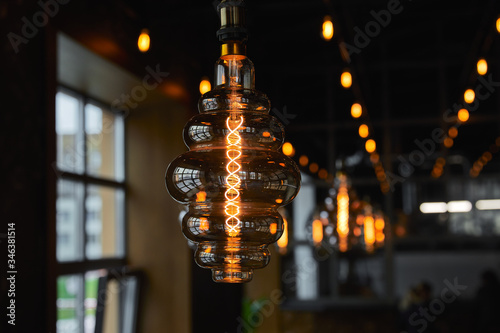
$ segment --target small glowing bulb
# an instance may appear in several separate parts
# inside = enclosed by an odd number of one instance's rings
[[[199,90],[202,95],[211,90],[211,84],[208,78],[204,77],[201,81],[199,86]]]
[[[318,164],[313,162],[313,163],[310,164],[309,168],[310,172],[314,173],[318,172],[319,168]]]
[[[288,142],[285,142],[283,145],[282,150],[285,155],[289,156],[293,156],[295,152],[294,148],[292,144]]]
[[[375,221],[375,229],[379,230],[383,230],[385,226],[385,223],[383,219],[381,218],[377,218]]]
[[[446,137],[444,141],[444,145],[446,148],[450,148],[452,147],[454,142],[452,141],[454,140],[448,137],[447,138]]]
[[[322,179],[326,179],[328,177],[328,173],[326,169],[320,169],[318,173],[319,178]]]
[[[306,155],[302,155],[299,159],[299,164],[304,167],[309,163],[309,160],[307,156]]]
[[[496,26],[497,32],[499,32],[500,34],[500,18],[498,18],[496,22]]]
[[[469,114],[468,110],[464,109],[460,109],[458,112],[458,119],[462,122],[466,122],[469,118]]]
[[[365,124],[363,124],[359,126],[359,130],[358,130],[360,137],[364,138],[368,137],[369,133],[369,130],[367,125]]]
[[[143,29],[138,39],[137,46],[138,44],[138,49],[142,52],[146,52],[149,50],[150,46],[150,39],[149,32],[147,29]]]
[[[351,116],[354,118],[359,118],[362,114],[362,108],[360,104],[358,103],[354,103],[351,108]]]
[[[480,59],[477,63],[477,68],[478,74],[483,75],[487,73],[488,67],[487,61],[484,59]]]
[[[455,127],[451,127],[448,131],[448,136],[453,139],[458,135],[458,129]]]
[[[323,26],[322,25],[323,32],[322,30],[323,38],[328,41],[331,40],[334,34],[334,27],[332,22],[330,16],[326,16],[324,19]]]
[[[341,85],[346,89],[351,87],[352,83],[352,77],[350,72],[348,71],[344,71],[341,75]]]
[[[374,140],[372,139],[368,139],[365,144],[365,148],[368,153],[371,153],[375,151],[376,149],[376,144]]]
[[[473,102],[475,98],[475,94],[474,90],[470,89],[467,89],[464,94],[464,101],[469,104]]]
[[[319,245],[322,242],[323,238],[323,226],[322,222],[318,219],[317,219],[313,221],[312,226],[312,233],[313,241],[315,245]]]

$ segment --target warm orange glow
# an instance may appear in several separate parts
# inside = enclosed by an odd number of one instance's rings
[[[464,94],[464,101],[469,104],[473,102],[475,98],[475,94],[474,90],[470,89],[467,89]]]
[[[375,235],[374,220],[372,216],[367,216],[365,217],[364,226],[364,235],[365,243],[367,251],[372,251],[373,249],[373,245],[375,242]]]
[[[451,127],[448,131],[448,136],[453,139],[458,135],[458,129],[455,127]]]
[[[483,157],[488,163],[492,158],[492,154],[490,152],[486,152],[484,154],[483,152]]]
[[[211,251],[211,246],[209,246],[203,251],[206,253],[210,253]]]
[[[351,116],[354,118],[359,118],[362,114],[362,108],[360,104],[358,103],[354,103],[351,107]]]
[[[138,44],[138,49],[142,52],[146,52],[149,50],[150,46],[150,39],[149,32],[147,29],[143,29],[138,39],[137,46]]]
[[[203,231],[205,231],[209,229],[209,223],[207,219],[207,218],[202,217],[201,219],[200,217],[200,224],[199,229]]]
[[[309,168],[310,172],[314,173],[318,172],[319,168],[318,164],[314,162],[310,164]]]
[[[364,220],[364,215],[360,214],[358,215],[357,215],[356,219],[356,223],[361,226],[362,224],[363,226]]]
[[[276,235],[277,229],[277,224],[275,223],[271,223],[270,228],[270,233],[274,235],[275,233]]]
[[[380,217],[375,219],[375,229],[378,230],[383,230],[385,226],[385,223],[384,219]]]
[[[371,153],[370,157],[370,161],[374,164],[379,162],[380,156],[379,158],[379,154],[375,153]]]
[[[342,252],[347,250],[347,239],[349,232],[349,199],[347,185],[345,176],[341,176],[341,182],[338,190],[337,199],[337,231],[339,238],[339,248]]]
[[[285,142],[283,145],[282,150],[285,155],[289,156],[293,156],[294,154],[294,148],[292,144],[288,142]]]
[[[376,144],[374,140],[372,139],[368,139],[365,144],[365,148],[368,153],[373,153],[376,149]]]
[[[312,235],[313,241],[315,245],[319,245],[322,241],[323,239],[323,226],[322,222],[318,219],[317,219],[313,221],[312,226]]]
[[[200,83],[199,88],[199,90],[202,95],[211,90],[211,85],[210,81],[206,78],[203,78]]]
[[[346,71],[342,73],[341,78],[341,85],[345,88],[350,88],[352,84],[352,77],[350,72]]]
[[[354,235],[357,237],[359,237],[361,234],[361,229],[359,227],[355,227],[353,230]]]
[[[377,232],[376,235],[376,242],[378,243],[382,243],[385,239],[385,237],[384,233],[380,232]]]
[[[299,164],[304,167],[309,163],[309,160],[307,156],[306,155],[302,155],[299,159]]]
[[[462,122],[466,122],[469,118],[469,114],[468,110],[464,109],[460,109],[458,112],[458,119]]]
[[[284,201],[283,200],[279,198],[274,201],[279,204],[280,204]]]
[[[282,253],[285,253],[288,242],[288,226],[287,221],[284,217],[283,220],[283,232],[282,236],[278,239],[277,244],[280,249],[281,254]]]
[[[227,189],[225,193],[226,202],[225,207],[226,220],[225,225],[229,236],[234,237],[239,233],[241,226],[241,222],[239,218],[240,209],[239,202],[240,193],[239,189],[241,182],[239,174],[241,167],[239,160],[242,154],[241,149],[241,137],[238,131],[243,123],[243,117],[238,115],[238,117],[231,115],[226,119],[226,125],[229,132],[226,137],[227,145],[226,155],[229,160],[226,167],[228,174],[226,178]]]
[[[487,73],[488,67],[487,61],[484,59],[480,59],[477,63],[477,68],[478,74],[483,75],[485,75]]]
[[[328,41],[331,40],[334,34],[334,27],[330,17],[328,16],[327,15],[324,19],[324,21],[322,26],[322,30],[323,38]]]
[[[446,164],[446,160],[442,157],[439,157],[436,161],[436,165],[438,166],[442,166]]]
[[[318,177],[321,179],[326,179],[328,177],[328,173],[326,169],[320,169],[318,173]]]
[[[369,130],[367,125],[365,124],[363,124],[359,126],[358,132],[360,136],[360,137],[364,138],[368,137],[369,133]]]
[[[269,138],[271,134],[269,133],[271,132],[266,131],[262,133],[262,136],[266,138]]]
[[[444,141],[444,145],[446,148],[450,148],[452,147],[454,142],[452,141],[454,140],[448,137],[447,138],[446,137]]]

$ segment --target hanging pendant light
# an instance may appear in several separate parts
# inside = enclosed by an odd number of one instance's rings
[[[213,281],[234,283],[247,282],[252,279],[254,269],[266,267],[270,259],[268,245],[277,241],[283,233],[283,219],[277,208],[291,202],[298,192],[300,185],[300,172],[293,160],[281,153],[280,148],[284,142],[284,128],[277,119],[269,115],[270,103],[265,95],[255,90],[253,63],[246,57],[247,32],[244,26],[244,1],[222,1],[218,7],[222,27],[217,33],[221,46],[221,56],[216,63],[215,88],[202,96],[199,102],[200,113],[192,118],[184,128],[184,141],[190,150],[176,158],[167,168],[166,181],[168,191],[175,200],[190,207],[183,219],[182,229],[185,236],[197,244],[194,260],[202,267],[212,269]]]

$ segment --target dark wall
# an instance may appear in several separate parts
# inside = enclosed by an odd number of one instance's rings
[[[47,115],[54,96],[48,93],[50,86],[46,83],[54,80],[46,75],[48,68],[46,30],[32,31],[29,38],[23,36],[24,17],[30,20],[37,9],[34,2],[27,4],[11,3],[3,2],[0,11],[2,23],[0,31],[2,49],[0,67],[0,94],[1,98],[0,115],[0,186],[0,223],[1,284],[0,303],[2,309],[0,313],[2,332],[47,332],[50,315],[46,306],[48,302],[47,273],[48,216],[50,208],[47,204],[49,194],[54,192],[48,188],[48,166],[47,124],[51,122]],[[7,262],[7,240],[5,236],[9,223],[15,223],[15,296],[9,299],[7,294],[9,287],[6,282]],[[15,326],[8,324],[5,311],[11,299],[15,299]],[[8,37],[11,32],[25,39],[16,52]]]

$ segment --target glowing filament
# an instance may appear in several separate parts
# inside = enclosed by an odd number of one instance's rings
[[[236,236],[238,234],[241,227],[241,222],[239,218],[240,211],[239,200],[240,194],[239,189],[241,182],[240,177],[238,173],[241,169],[241,165],[238,161],[242,154],[241,149],[241,137],[238,131],[243,123],[243,118],[241,115],[238,120],[233,120],[231,116],[229,116],[226,121],[226,125],[229,132],[226,137],[227,145],[226,155],[229,160],[226,166],[226,170],[228,174],[226,178],[227,189],[225,193],[226,202],[225,207],[225,213],[227,217],[225,223],[228,234],[232,237]]]
[[[345,184],[341,184],[337,197],[337,231],[339,238],[339,249],[343,252],[347,250],[347,239],[349,232],[349,199],[347,187]]]

